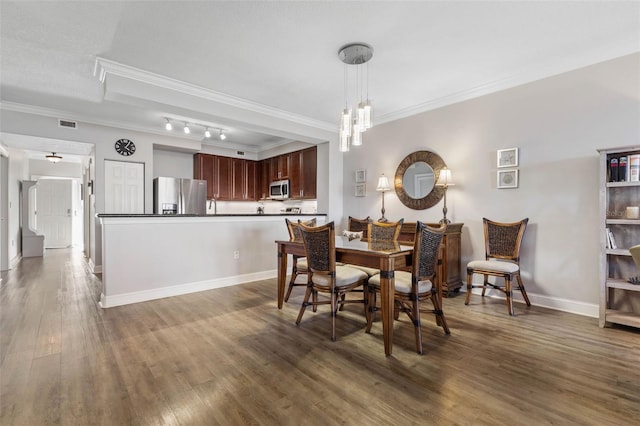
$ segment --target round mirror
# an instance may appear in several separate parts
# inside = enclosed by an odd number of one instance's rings
[[[435,181],[434,171],[426,162],[418,161],[409,166],[405,172],[402,179],[402,185],[408,196],[414,199],[421,199],[428,195],[434,187]]]
[[[442,168],[446,167],[446,165],[440,156],[430,151],[416,151],[403,159],[396,171],[394,182],[395,190],[398,197],[403,204],[408,207],[415,210],[421,210],[429,208],[438,203],[442,198],[444,194],[444,190],[440,187],[435,186],[436,177]]]

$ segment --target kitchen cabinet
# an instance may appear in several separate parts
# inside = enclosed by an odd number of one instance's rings
[[[214,155],[204,154],[199,153],[194,155],[194,179],[202,179],[207,181],[207,199],[215,199],[223,201],[254,201],[257,199],[256,190],[257,175],[256,174],[257,166],[255,161]]]
[[[317,149],[314,145],[314,147],[288,154],[289,160],[290,197],[293,199],[316,199],[317,167]]]

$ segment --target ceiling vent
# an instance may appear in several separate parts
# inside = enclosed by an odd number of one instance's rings
[[[245,154],[245,152],[243,151],[237,151],[237,155],[242,156],[246,155]]]
[[[59,127],[75,129],[77,128],[77,122],[68,120],[59,119]]]

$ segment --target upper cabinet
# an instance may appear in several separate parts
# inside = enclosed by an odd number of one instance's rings
[[[310,199],[315,199],[317,194],[316,188],[317,178],[317,147],[310,148],[259,161],[234,158],[199,153],[194,155],[194,178],[207,180],[207,198],[225,201],[254,201],[268,198],[269,192],[269,184],[273,181],[288,179],[290,183],[290,198],[295,200]]]

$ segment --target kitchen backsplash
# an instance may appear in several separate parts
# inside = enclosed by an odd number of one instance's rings
[[[303,201],[297,200],[281,201],[244,202],[222,201],[217,201],[217,207],[214,212],[214,203],[207,200],[207,214],[256,214],[259,206],[263,206],[265,214],[279,214],[283,210],[290,207],[300,207],[300,213],[307,214],[317,213],[317,200],[307,200]]]

